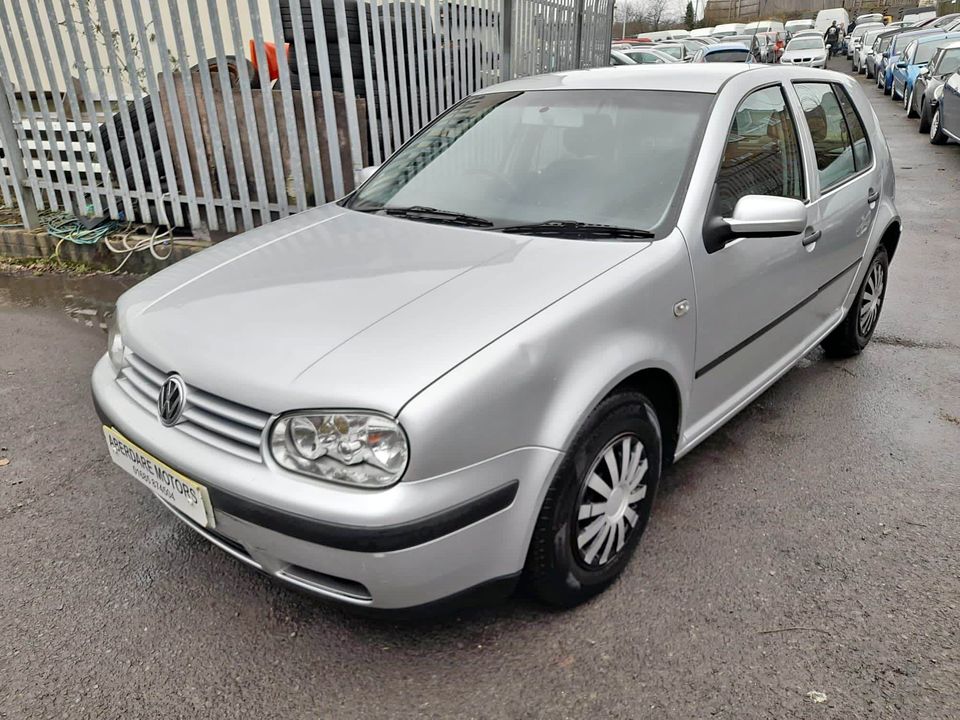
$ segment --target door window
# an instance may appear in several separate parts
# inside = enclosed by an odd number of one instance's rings
[[[722,217],[730,217],[738,200],[745,195],[768,195],[799,199],[805,199],[803,168],[796,128],[781,88],[776,86],[754,91],[743,100],[737,110],[727,138],[716,187],[715,210]]]
[[[854,150],[854,159],[857,172],[861,172],[870,166],[872,159],[872,152],[862,120],[846,90],[840,86],[833,86],[844,113]]]
[[[830,83],[796,83],[795,85],[812,139],[819,173],[821,189],[826,190],[842,182],[857,172],[850,133],[844,113],[839,101]]]

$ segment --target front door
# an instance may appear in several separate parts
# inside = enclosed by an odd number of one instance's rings
[[[808,271],[811,262],[801,234],[785,237],[735,238],[719,248],[711,244],[706,230],[703,243],[691,248],[697,296],[697,327],[696,368],[684,441],[695,442],[736,410],[741,402],[778,372],[810,335],[814,322],[804,303],[816,286]],[[751,91],[739,104],[729,131],[711,202],[710,218],[730,217],[739,199],[750,194],[808,200],[808,177],[804,170],[797,125],[783,86],[778,84]]]

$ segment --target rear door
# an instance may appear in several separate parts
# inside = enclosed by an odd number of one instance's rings
[[[814,197],[809,217],[811,228],[805,240],[812,277],[816,280],[817,294],[809,306],[817,323],[825,323],[837,316],[856,270],[862,259],[876,214],[881,189],[880,174],[864,125],[850,95],[841,84],[821,81],[801,81],[792,84],[802,111],[801,132],[804,142],[811,148],[816,167]]]

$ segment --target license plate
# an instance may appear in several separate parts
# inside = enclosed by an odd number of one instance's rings
[[[102,427],[112,461],[150,489],[153,493],[201,526],[212,528],[215,524],[211,505],[207,489],[202,485],[180,474],[138,447],[112,428]]]

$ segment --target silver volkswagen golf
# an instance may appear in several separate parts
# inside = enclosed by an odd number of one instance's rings
[[[570,606],[601,592],[625,569],[645,529],[664,467],[689,452],[819,344],[832,356],[854,356],[868,344],[878,320],[900,232],[891,159],[874,113],[855,81],[839,74],[807,69],[722,64],[609,68],[525,78],[486,89],[456,105],[414,137],[349,197],[225,241],[144,281],[120,298],[107,352],[93,371],[93,392],[111,458],[153,492],[176,517],[234,558],[290,584],[342,603],[388,609],[413,608],[481,591],[505,592],[521,578],[547,603]]]

